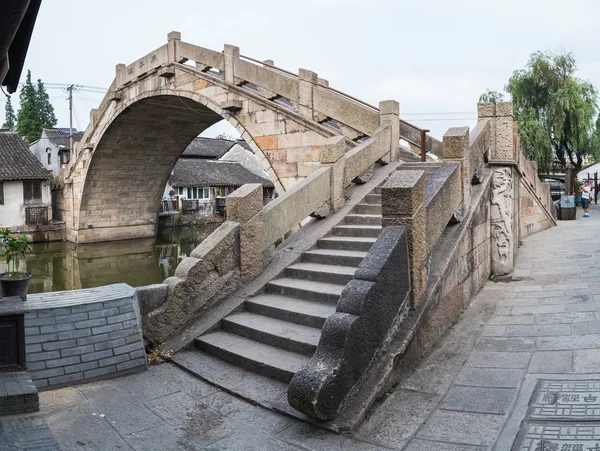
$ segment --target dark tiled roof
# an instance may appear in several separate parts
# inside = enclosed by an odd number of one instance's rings
[[[58,147],[61,145],[68,149],[70,146],[69,131],[64,132],[63,129],[44,129],[46,135],[53,144]],[[83,136],[83,132],[73,131],[73,142],[79,142]]]
[[[23,140],[15,133],[0,133],[0,181],[21,180],[38,180],[51,178],[51,173],[42,166],[42,165],[31,152]]]
[[[238,187],[248,183],[260,183],[267,187],[274,187],[273,183],[269,180],[253,173],[237,162],[220,161],[214,160],[182,158],[177,161],[173,174],[170,179],[170,184],[175,187],[200,186],[229,186]]]
[[[183,157],[194,158],[217,159],[223,156],[226,152],[230,150],[236,142],[231,140],[197,137],[188,146],[182,155]]]

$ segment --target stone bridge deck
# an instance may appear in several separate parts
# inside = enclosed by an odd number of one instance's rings
[[[567,413],[583,413],[568,428],[562,419],[528,419],[521,431],[522,446],[515,449],[536,450],[544,433],[554,449],[595,449],[595,429],[584,424],[590,417],[598,423],[598,394],[600,382],[600,246],[595,245],[600,229],[600,207],[591,206],[591,220],[563,221],[556,227],[523,239],[512,279],[488,282],[470,307],[440,341],[431,354],[380,403],[353,435],[337,435],[296,420],[255,407],[190,376],[169,364],[151,368],[148,372],[107,381],[41,393],[41,409],[63,450],[76,449],[85,444],[100,450],[121,446],[125,449],[298,450],[367,450],[404,449],[412,451],[435,450],[510,450],[528,413],[528,404],[540,380],[577,382],[566,399],[560,393],[557,402],[588,405],[587,410],[570,409]],[[546,412],[556,415],[556,410],[546,408]],[[533,399],[542,402],[542,394]]]

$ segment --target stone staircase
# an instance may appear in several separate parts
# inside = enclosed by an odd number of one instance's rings
[[[324,237],[319,239],[316,247],[303,253],[299,261],[288,266],[279,277],[273,279],[265,287],[264,292],[247,299],[240,308],[223,319],[217,329],[208,332],[195,339],[196,352],[206,354],[242,368],[288,384],[293,376],[310,358],[316,349],[324,322],[335,310],[338,299],[345,286],[352,278],[358,266],[381,232],[381,189],[377,187],[352,209],[350,213]]]

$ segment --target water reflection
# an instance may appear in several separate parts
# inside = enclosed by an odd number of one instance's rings
[[[218,225],[209,225],[204,227],[170,229],[160,230],[156,238],[78,245],[66,242],[33,243],[32,252],[28,254],[20,269],[32,272],[32,277],[29,286],[29,293],[35,293],[88,288],[115,283],[126,283],[134,287],[163,282],[165,278],[173,275],[179,261],[190,255],[193,249],[211,233]],[[6,269],[0,262],[0,273]]]

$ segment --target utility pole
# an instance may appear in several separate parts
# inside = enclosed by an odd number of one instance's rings
[[[69,147],[70,147],[69,151],[71,155],[71,157],[74,157],[73,142],[73,133],[72,124],[73,120],[72,115],[72,106],[73,92],[74,86],[72,83],[70,86],[66,88],[69,94],[68,101],[69,99],[69,113],[70,117],[69,130]]]

